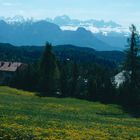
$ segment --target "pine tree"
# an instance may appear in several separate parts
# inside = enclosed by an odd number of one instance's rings
[[[61,65],[61,70],[60,68],[61,72],[60,84],[61,88],[61,97],[68,97],[69,95],[69,91],[70,93],[69,88],[69,70],[70,72],[69,67],[69,63],[66,61],[64,61]]]
[[[57,81],[59,78],[59,70],[57,64],[56,58],[52,51],[52,45],[48,43],[46,43],[45,49],[40,62],[40,66],[39,70],[40,76],[40,89],[42,92],[42,96],[51,96],[55,95],[57,88]]]
[[[71,97],[76,97],[78,93],[77,92],[78,78],[79,74],[78,76],[78,66],[76,62],[74,62],[72,71],[72,75],[71,88]]]
[[[125,97],[124,97],[126,101],[124,101],[128,104],[133,104],[133,105],[138,103],[139,98],[140,94],[139,95],[140,91],[140,65],[139,48],[139,40],[140,42],[139,33],[137,31],[135,26],[133,24],[130,28],[131,34],[130,39],[128,39],[129,47],[127,51],[126,52],[126,56],[127,56],[124,67],[125,71],[124,77],[125,75],[124,89],[125,89],[123,94],[125,94]]]

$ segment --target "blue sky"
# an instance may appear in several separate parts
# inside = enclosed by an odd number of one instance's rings
[[[71,17],[72,18],[83,19],[81,20],[88,19],[103,19],[107,21],[112,20],[125,25],[129,25],[133,23],[137,25],[137,27],[140,23],[140,0],[0,0],[0,16],[4,16],[9,17],[7,16],[22,15],[28,17],[41,18],[52,17],[52,18],[59,15],[67,15]]]

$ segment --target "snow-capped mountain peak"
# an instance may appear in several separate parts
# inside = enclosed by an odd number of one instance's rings
[[[87,30],[91,31],[93,33],[101,33],[106,36],[110,33],[113,32],[120,33],[125,35],[128,34],[129,30],[128,28],[124,27],[121,25],[113,21],[95,20],[97,19],[82,20],[72,19],[69,17],[65,15],[61,16],[60,16],[53,18],[55,19],[47,19],[45,20],[56,24],[59,25],[62,30],[70,30],[75,31],[80,27],[82,27],[86,29]]]
[[[33,18],[26,18],[20,15],[17,15],[13,17],[0,17],[0,20],[4,20],[6,23],[11,24],[20,24],[28,22],[33,22],[36,20]]]

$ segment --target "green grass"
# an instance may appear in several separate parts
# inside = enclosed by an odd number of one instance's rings
[[[0,140],[8,140],[12,139],[17,140],[29,140],[33,139],[34,140],[62,140],[60,139],[69,140],[140,140],[140,118],[134,118],[124,112],[120,106],[114,105],[106,105],[96,102],[90,102],[82,100],[68,98],[64,99],[54,98],[45,98],[37,97],[34,93],[22,91],[14,89],[7,87],[0,87]]]

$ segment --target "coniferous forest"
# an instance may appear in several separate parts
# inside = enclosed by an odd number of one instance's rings
[[[73,46],[66,50],[63,49],[58,46],[54,48],[51,44],[47,42],[43,48],[45,50],[42,50],[42,47],[38,47],[34,50],[30,49],[30,52],[26,47],[22,48],[16,48],[12,51],[16,54],[14,59],[9,53],[6,57],[2,55],[1,59],[9,60],[12,59],[17,61],[21,61],[28,64],[26,68],[21,71],[17,71],[14,77],[10,79],[7,85],[20,89],[31,91],[36,91],[37,95],[43,97],[45,96],[62,98],[67,97],[78,98],[87,100],[92,101],[97,101],[108,104],[119,104],[123,106],[126,111],[138,116],[140,112],[140,67],[139,44],[140,38],[135,26],[133,24],[130,28],[131,34],[128,40],[128,44],[126,49],[124,53],[118,52],[111,52],[108,55],[102,52],[99,57],[97,52],[95,50],[91,53],[90,49],[83,48],[85,51],[81,51],[82,48],[77,48],[76,52]],[[115,80],[115,75],[119,73],[119,72],[123,72],[124,81],[118,86]],[[116,59],[114,54],[116,53]],[[78,49],[80,50],[77,54]]]

